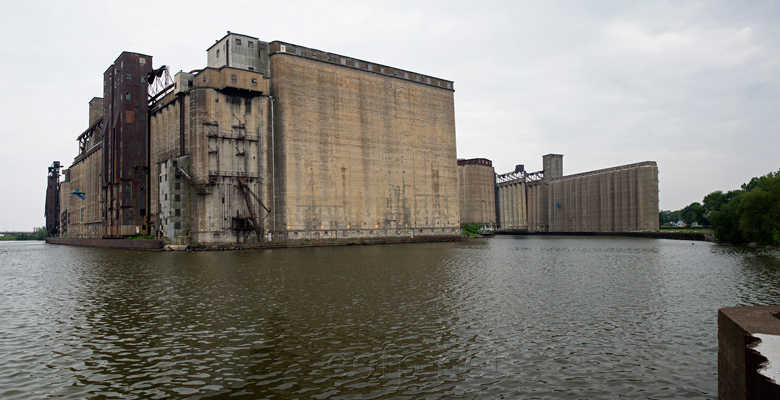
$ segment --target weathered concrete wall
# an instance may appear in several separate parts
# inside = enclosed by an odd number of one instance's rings
[[[253,42],[260,53],[260,63],[266,78],[259,72],[226,67],[206,69],[187,78],[187,87],[177,86],[147,110],[145,77],[151,66],[150,56],[124,52],[104,74],[104,101],[97,97],[90,103],[90,132],[101,132],[102,146],[95,146],[98,135],[88,136],[72,169],[72,181],[64,183],[63,210],[68,235],[75,237],[121,236],[148,232],[178,243],[240,243],[265,241],[322,239],[354,242],[419,240],[419,236],[458,237],[460,218],[458,197],[453,90],[449,81],[280,42]],[[70,193],[80,187],[88,197],[81,206]],[[264,65],[273,65],[273,98]],[[494,214],[492,201],[484,209],[486,223]],[[103,123],[97,115],[102,102]],[[145,127],[149,126],[148,145]]]
[[[723,399],[745,400],[774,399],[780,398],[780,386],[758,372],[761,364],[767,360],[765,356],[760,355],[751,348],[758,340],[754,335],[780,335],[780,305],[770,306],[734,307],[719,309],[718,315],[718,398]]]
[[[238,243],[258,241],[254,230],[236,229],[235,220],[239,216],[244,222],[250,215],[246,198],[240,194],[239,179],[262,201],[251,200],[263,230],[270,229],[273,221],[263,207],[272,205],[273,184],[271,174],[273,156],[271,142],[271,99],[267,96],[268,82],[259,73],[228,68],[216,69],[207,68],[194,77],[194,88],[185,94],[166,96],[150,114],[152,173],[157,179],[151,183],[156,230],[163,236],[177,243]],[[181,166],[198,187],[176,171]],[[187,159],[179,158],[180,154],[189,155]]]
[[[456,167],[454,104],[453,91],[407,80],[282,53],[271,55],[272,93],[276,99],[276,208],[277,230],[286,230],[288,239],[312,239],[337,236],[341,238],[372,236],[450,235],[459,231],[459,214]]]
[[[139,250],[146,250],[159,251],[163,250],[164,241],[158,240],[132,240],[112,239],[90,238],[48,238],[46,241],[51,244],[66,245],[89,247],[112,248],[118,249]]]
[[[657,167],[655,162],[645,162],[568,176],[555,180],[549,181],[549,230],[559,232],[622,232],[640,230],[658,230],[658,188]]]
[[[548,185],[542,182],[527,182],[526,185],[528,230],[531,231],[549,231],[549,218]]]
[[[194,194],[179,168],[186,172],[191,172],[190,155],[184,156],[171,158],[157,165],[160,171],[158,178],[159,184],[159,190],[158,194],[160,207],[157,218],[160,236],[169,238],[171,242],[185,244],[191,242],[191,219],[192,194]]]
[[[150,175],[149,188],[151,197],[150,206],[150,223],[152,230],[156,235],[167,234],[167,228],[169,221],[165,221],[166,215],[161,214],[162,202],[166,201],[165,193],[161,193],[161,187],[165,187],[171,178],[162,163],[178,156],[189,152],[189,134],[183,134],[189,131],[189,119],[182,116],[182,105],[186,97],[169,95],[160,101],[155,109],[150,110],[149,126],[150,132]],[[184,146],[182,147],[182,138]]]
[[[543,162],[544,180],[548,181],[556,179],[563,177],[563,155],[557,154],[548,154],[543,156]]]
[[[460,210],[460,224],[475,223],[485,226],[494,227],[496,223],[495,196],[495,174],[492,166],[479,164],[462,164],[459,160],[457,179],[458,177],[458,187]]]
[[[69,169],[68,175],[71,180],[62,182],[60,191],[61,219],[61,237],[82,238],[100,238],[102,234],[102,223],[103,219],[102,210],[101,172],[102,164],[102,146],[98,145],[77,157]],[[77,195],[73,193],[77,190],[85,196],[83,200]]]
[[[499,227],[502,229],[519,230],[524,230],[528,229],[528,225],[526,185],[521,179],[502,183],[497,185],[497,199],[499,210]]]
[[[497,187],[497,198],[499,214],[499,229],[514,231],[527,230],[531,232],[620,232],[658,229],[658,175],[657,164],[650,161],[566,176],[562,175],[563,155],[550,154],[543,156],[544,172],[527,174],[521,171],[515,176],[510,173],[499,176]]]
[[[267,208],[272,204],[271,154],[270,99],[255,93],[209,90],[193,90],[191,97],[192,134],[191,139],[192,171],[196,180],[206,178],[211,185],[210,193],[191,194],[193,240],[200,243],[258,241],[255,232],[240,233],[231,229],[234,217],[251,215],[246,200],[239,190],[240,179],[251,189]],[[260,230],[265,232],[273,221],[258,202],[252,198],[252,203],[261,226]]]
[[[92,126],[99,120],[103,117],[103,98],[98,97],[94,97],[89,103],[89,121],[88,126]]]

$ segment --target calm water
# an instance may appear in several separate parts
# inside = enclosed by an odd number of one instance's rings
[[[0,399],[74,398],[335,398],[548,398],[716,398],[717,308],[726,306],[779,303],[780,297],[769,292],[780,287],[780,257],[777,253],[679,241],[623,238],[501,237],[456,243],[226,252],[155,253],[56,246],[35,242],[0,242],[0,287]]]

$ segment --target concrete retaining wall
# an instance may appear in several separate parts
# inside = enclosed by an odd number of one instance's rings
[[[718,312],[718,394],[720,399],[748,400],[767,399],[780,399],[780,386],[758,372],[760,365],[768,360],[750,347],[759,340],[751,335],[757,334],[780,335],[780,304],[771,306],[737,307],[722,308]]]
[[[508,230],[501,230],[496,234],[507,235],[539,235],[562,236],[608,236],[637,237],[663,239],[698,241],[704,241],[715,242],[713,235],[710,233],[677,232],[530,232],[525,229],[510,229]]]
[[[51,244],[66,245],[89,247],[97,247],[121,249],[146,250],[163,250],[163,241],[157,240],[136,240],[114,239],[80,238],[48,238],[46,241]]]

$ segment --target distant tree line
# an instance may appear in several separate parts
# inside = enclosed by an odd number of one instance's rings
[[[687,224],[698,223],[702,225],[710,225],[715,235],[716,239],[722,242],[738,244],[753,243],[764,245],[780,246],[780,170],[760,177],[754,177],[747,183],[741,185],[740,189],[724,192],[719,190],[706,195],[701,203],[695,202],[680,210],[674,211],[665,210],[659,212],[659,221],[661,225],[682,220]]]
[[[46,228],[39,228],[36,232],[31,234],[25,233],[18,233],[11,235],[0,236],[0,240],[8,241],[13,240],[45,240],[47,235]]]

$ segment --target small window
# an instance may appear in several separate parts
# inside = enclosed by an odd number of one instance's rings
[[[216,51],[216,56],[218,59],[220,55],[220,51],[218,48]]]
[[[252,41],[248,41],[247,44],[248,48],[254,48],[254,42]]]
[[[249,71],[254,71],[254,67],[250,67],[252,66],[248,67]]]
[[[241,46],[241,40],[240,38],[236,38],[235,40],[235,44],[238,46]]]
[[[145,58],[139,58],[139,64],[145,64],[146,62]]]
[[[126,93],[125,99],[127,100],[131,100],[131,96],[130,93]]]
[[[256,78],[252,78],[251,82],[254,84],[258,83],[257,82],[257,79]]]
[[[237,75],[231,75],[231,81],[234,83],[238,82],[237,81]]]
[[[175,209],[175,216],[181,216],[181,209],[177,209],[179,208]]]
[[[169,200],[168,199],[168,195],[166,192],[164,197],[165,201]]]
[[[131,74],[126,74],[126,81],[131,81],[132,79],[132,78]]]
[[[143,83],[146,83],[146,78],[145,76],[141,76],[140,80],[142,84]]]

